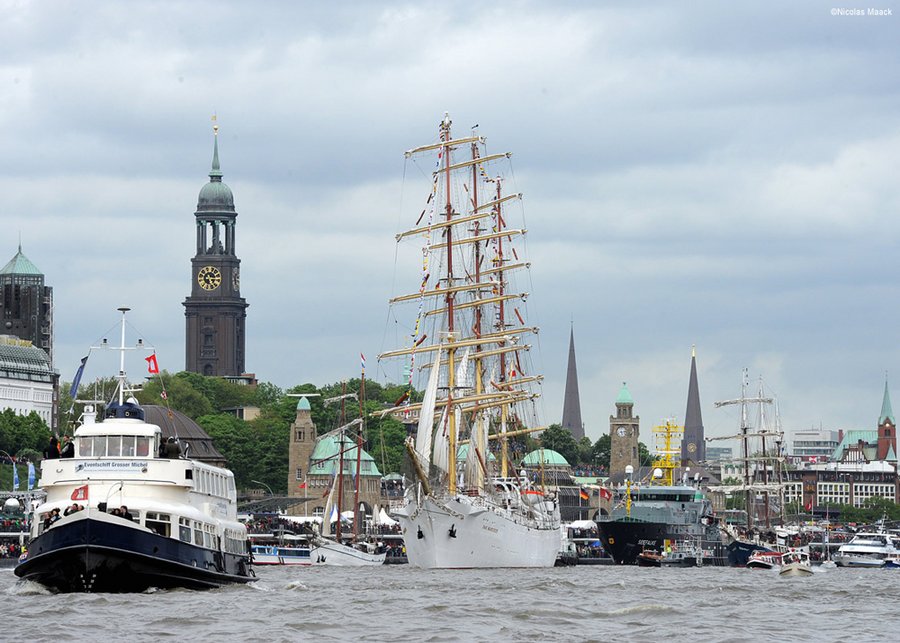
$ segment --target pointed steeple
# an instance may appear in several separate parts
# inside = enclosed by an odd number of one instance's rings
[[[681,451],[682,464],[692,463],[694,464],[705,461],[705,440],[699,392],[696,361],[696,350],[692,346],[692,354],[688,393],[684,424],[684,434]]]
[[[209,176],[211,181],[221,181],[222,173],[220,170],[220,166],[218,154],[218,125],[214,125],[214,151],[211,170]]]
[[[890,420],[891,424],[896,424],[894,420],[891,402],[888,387],[887,373],[886,373],[882,406],[878,424],[884,424],[885,420]]]
[[[581,414],[574,341],[574,328],[572,327],[570,334],[570,339],[567,372],[562,420],[562,427],[568,430],[576,440],[580,440],[584,435],[584,428]]]

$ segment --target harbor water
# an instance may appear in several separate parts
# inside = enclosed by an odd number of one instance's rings
[[[4,607],[3,641],[161,641],[168,640],[265,641],[353,641],[358,640],[445,641],[728,641],[896,641],[896,600],[900,593],[900,570],[817,569],[810,577],[782,578],[777,572],[729,568],[674,569],[604,566],[522,570],[420,570],[403,565],[372,568],[258,568],[258,583],[203,592],[183,590],[154,591],[133,595],[93,594],[53,595],[35,584],[20,582],[9,568],[0,569],[0,585]]]

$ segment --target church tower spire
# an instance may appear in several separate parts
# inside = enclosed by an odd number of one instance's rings
[[[681,451],[681,460],[684,465],[701,463],[706,460],[704,434],[698,384],[696,360],[696,350],[692,346],[692,354],[688,393],[684,424],[684,434]]]
[[[574,340],[574,325],[570,331],[570,337],[567,372],[562,420],[562,427],[568,430],[577,441],[584,437],[584,427],[581,414],[576,362]]]
[[[247,303],[240,295],[240,261],[236,254],[236,213],[232,191],[222,180],[218,147],[218,125],[214,125],[214,148],[209,180],[200,190],[195,218],[196,252],[191,261],[192,280],[191,293],[184,302],[186,321],[186,361],[185,370],[212,376],[238,377],[245,373],[245,327]]]

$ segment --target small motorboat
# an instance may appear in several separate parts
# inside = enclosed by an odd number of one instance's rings
[[[637,565],[640,567],[661,567],[661,564],[663,556],[659,553],[653,550],[645,550],[637,555]]]
[[[779,572],[779,576],[807,576],[813,573],[808,552],[796,550],[793,550],[782,554],[782,566]]]
[[[770,570],[777,567],[781,567],[783,554],[779,552],[762,550],[754,550],[751,554],[746,566],[748,569],[761,569]]]

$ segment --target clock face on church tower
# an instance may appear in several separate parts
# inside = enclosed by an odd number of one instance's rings
[[[221,283],[222,278],[221,273],[215,266],[204,266],[198,272],[197,279],[201,288],[210,291],[217,289]]]
[[[625,437],[628,432],[628,431],[627,427],[623,426],[619,426],[617,429],[617,435],[621,437]]]

